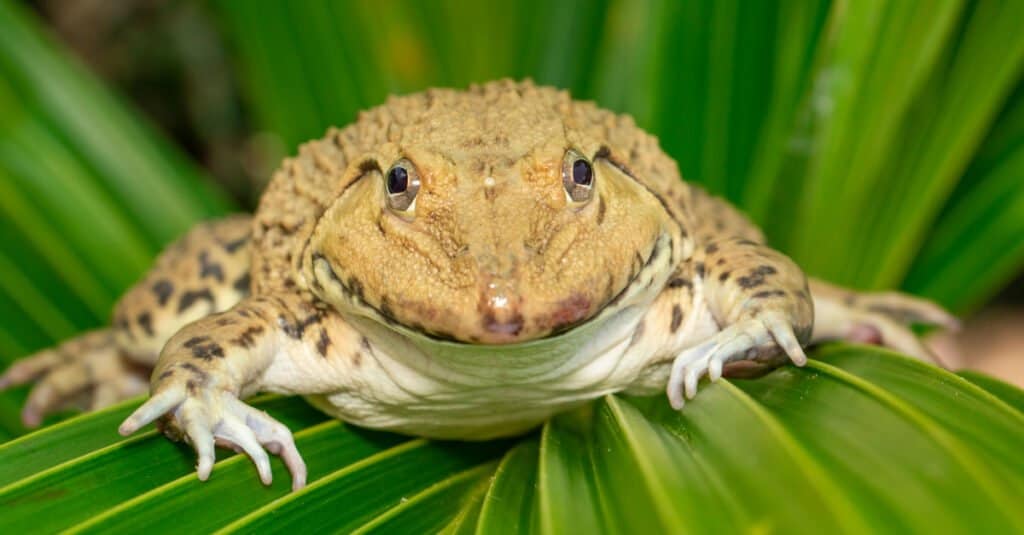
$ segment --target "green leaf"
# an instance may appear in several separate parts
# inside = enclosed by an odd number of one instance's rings
[[[936,226],[925,241],[904,282],[904,287],[910,291],[931,296],[951,308],[965,310],[975,309],[1017,274],[1024,257],[1024,204],[1024,83],[1007,104],[979,151],[979,155],[966,174],[949,200]]]
[[[715,533],[766,530],[795,533],[894,531],[959,533],[1016,532],[1024,528],[1024,513],[1015,502],[1024,489],[1024,464],[1017,455],[1024,445],[1024,415],[1017,406],[1024,392],[974,374],[963,378],[878,348],[834,345],[817,351],[806,368],[782,367],[761,378],[710,383],[678,413],[661,396],[625,399],[612,396],[548,422],[541,433],[512,441],[476,443],[435,442],[358,429],[330,420],[298,399],[266,397],[252,401],[292,428],[309,466],[310,485],[292,494],[284,465],[274,459],[274,485],[263,487],[245,456],[228,455],[219,460],[208,483],[195,480],[193,451],[151,431],[126,439],[112,437],[116,424],[138,401],[70,420],[0,447],[0,501],[2,530],[97,532],[180,531],[279,532],[316,528],[324,531],[487,533],[614,531]],[[71,441],[48,461],[39,455],[61,441]]]
[[[968,370],[964,370],[957,373],[962,377],[984,389],[993,395],[999,398],[1019,412],[1024,413],[1024,392],[1014,386],[1007,383],[978,372]]]
[[[208,184],[197,169],[89,74],[72,61],[35,27],[34,17],[16,2],[0,2],[0,231],[5,247],[0,257],[0,312],[5,320],[4,332],[0,334],[0,365],[33,350],[53,344],[81,330],[104,323],[116,297],[146,269],[160,248],[201,218],[223,213],[229,205],[217,189]]]
[[[537,473],[539,445],[535,439],[530,438],[523,441],[504,456],[487,491],[478,519],[477,533],[499,534],[504,533],[512,534],[516,533],[523,534],[537,532]]]

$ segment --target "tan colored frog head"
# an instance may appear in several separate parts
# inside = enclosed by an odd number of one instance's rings
[[[640,284],[655,286],[665,267],[641,277],[658,258],[661,265],[677,257],[678,228],[660,200],[630,175],[608,133],[607,117],[616,117],[589,104],[573,102],[564,92],[504,81],[463,92],[444,90],[395,99],[361,117],[385,131],[387,140],[350,159],[348,180],[318,223],[307,249],[322,298],[342,311],[370,316],[442,339],[481,344],[515,343],[540,338],[569,329],[591,318]]]

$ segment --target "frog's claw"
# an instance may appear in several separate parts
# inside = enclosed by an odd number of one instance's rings
[[[709,339],[680,353],[673,362],[667,387],[667,393],[672,407],[678,410],[685,405],[684,397],[691,400],[696,394],[698,381],[706,372],[713,382],[721,377],[724,365],[734,361],[769,358],[778,354],[780,350],[795,364],[799,366],[806,364],[807,358],[790,324],[781,312],[767,312],[731,325]]]
[[[168,418],[165,433],[173,437],[182,437],[194,447],[197,453],[197,476],[204,482],[211,473],[215,459],[214,444],[246,453],[254,463],[262,482],[269,486],[273,478],[266,449],[282,458],[292,476],[292,490],[298,490],[305,486],[307,473],[305,464],[296,447],[290,431],[266,413],[246,405],[230,392],[193,386],[191,389],[175,384],[156,393],[121,424],[118,431],[123,435],[130,435],[143,426],[166,414]]]

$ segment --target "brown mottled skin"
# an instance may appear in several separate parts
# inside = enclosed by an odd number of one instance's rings
[[[297,489],[305,483],[305,467],[285,426],[238,400],[261,391],[301,394],[328,413],[361,425],[435,437],[477,439],[523,432],[554,413],[617,390],[644,393],[665,389],[676,408],[695,393],[698,379],[754,363],[764,366],[805,362],[802,346],[820,339],[843,338],[884,343],[923,359],[929,356],[905,324],[915,322],[954,326],[955,320],[930,303],[899,294],[858,294],[807,278],[790,259],[766,246],[761,233],[730,205],[681,180],[675,163],[631,119],[529,82],[498,81],[462,91],[439,89],[397,98],[362,114],[357,122],[302,146],[274,175],[253,217],[237,216],[199,226],[166,251],[148,276],[125,295],[115,310],[113,326],[19,361],[0,378],[0,387],[38,380],[24,411],[25,422],[36,425],[42,415],[84,396],[92,409],[138,393],[151,369],[150,399],[121,425],[126,434],[160,417],[169,435],[188,438],[199,454],[198,474],[204,480],[212,469],[214,443],[243,450],[253,459],[264,482],[271,480],[266,449],[284,458]],[[392,166],[408,172],[408,189],[388,191]],[[577,182],[577,165],[590,170],[592,183]]]

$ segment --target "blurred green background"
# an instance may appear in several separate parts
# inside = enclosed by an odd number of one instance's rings
[[[103,1],[99,0],[15,2],[0,3],[0,290],[0,364],[106,321],[114,298],[140,275],[160,248],[199,219],[253,206],[272,169],[302,141],[321,136],[328,125],[344,125],[388,95],[439,85],[456,87],[500,77],[529,77],[634,116],[678,162],[684,176],[737,203],[765,228],[772,242],[816,276],[859,288],[900,288],[935,299],[960,314],[973,313],[1009,286],[1024,266],[1024,31],[1024,1],[617,1],[502,2],[442,1]],[[23,393],[0,398],[0,426],[17,429],[12,408]],[[1014,291],[1004,291],[1003,299],[1020,302]]]

